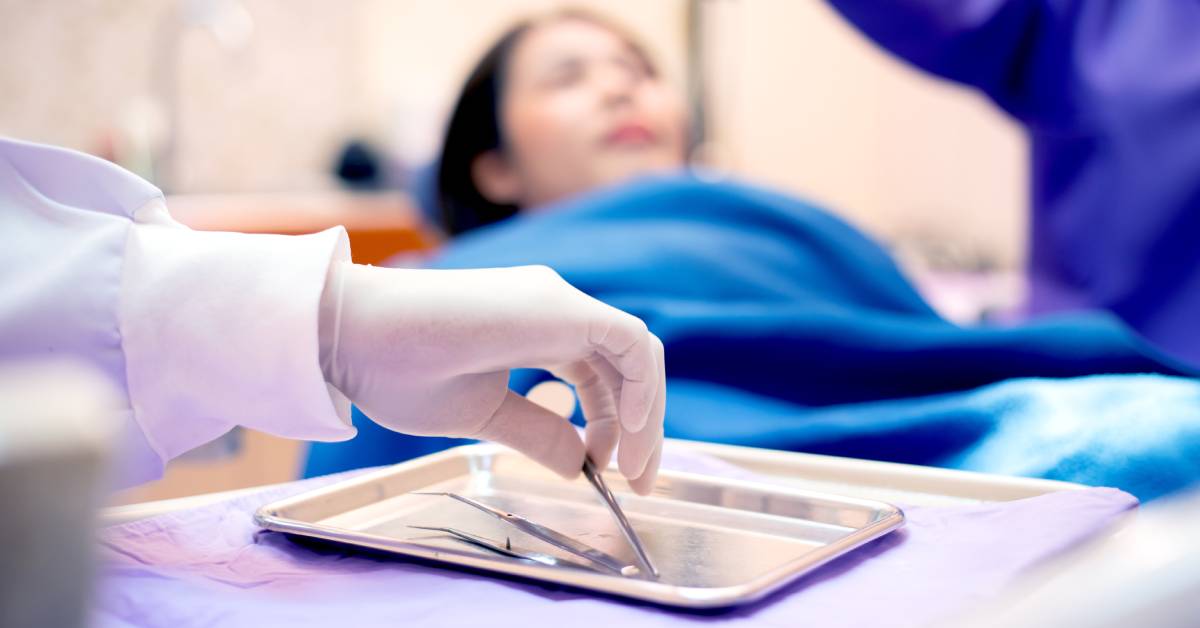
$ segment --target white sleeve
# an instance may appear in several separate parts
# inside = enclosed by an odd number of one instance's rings
[[[349,259],[348,237],[341,226],[305,237],[194,231],[171,221],[161,199],[155,199],[133,214],[134,222],[127,241],[121,281],[119,323],[132,414],[150,446],[164,462],[239,425],[286,437],[320,440],[346,440],[356,433],[349,421],[349,401],[326,383],[320,366],[318,330],[319,304],[331,262]]]
[[[340,227],[306,237],[196,232],[171,221],[158,188],[107,161],[73,151],[0,137],[0,361],[73,360],[93,367],[124,394],[117,418],[120,426],[116,475],[121,486],[155,478],[169,459],[241,425],[287,437],[329,440],[352,438],[347,399],[326,384],[319,361],[319,305],[331,261],[348,258],[347,237]]]

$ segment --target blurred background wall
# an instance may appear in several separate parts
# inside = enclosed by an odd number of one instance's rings
[[[639,33],[683,88],[689,3],[685,0],[619,1],[493,0],[187,0],[0,0],[0,133],[121,157],[124,164],[153,177],[144,154],[175,119],[172,192],[305,192],[332,189],[331,164],[345,139],[358,135],[376,141],[411,166],[433,155],[449,103],[471,63],[505,26],[521,16],[567,4],[610,13]],[[1023,255],[1026,147],[1019,130],[975,94],[921,75],[875,49],[818,0],[702,0],[709,134],[705,156],[742,178],[774,185],[817,200],[890,243],[932,243],[970,262],[1015,267]]]

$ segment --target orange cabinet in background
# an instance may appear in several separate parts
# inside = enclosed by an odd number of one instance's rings
[[[398,193],[381,193],[361,194],[327,192],[304,194],[228,194],[176,195],[167,197],[167,207],[176,220],[197,230],[296,235],[317,232],[339,224],[346,227],[351,243],[353,259],[356,263],[377,264],[399,253],[420,251],[431,248],[438,240],[433,231],[425,225],[418,209],[406,195]]]

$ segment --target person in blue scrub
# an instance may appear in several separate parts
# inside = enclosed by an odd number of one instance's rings
[[[1108,309],[1160,348],[1194,365],[1200,364],[1200,2],[1190,0],[896,0],[882,4],[872,0],[830,0],[835,9],[880,46],[929,72],[979,89],[1026,127],[1032,146],[1030,309],[1032,314],[1092,308]]]

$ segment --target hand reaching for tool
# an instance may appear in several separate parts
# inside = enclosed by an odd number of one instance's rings
[[[321,359],[325,377],[375,421],[392,430],[411,434],[476,438],[499,442],[518,450],[565,477],[574,477],[582,468],[585,452],[603,469],[617,448],[618,466],[636,492],[647,494],[653,486],[661,453],[666,390],[662,343],[636,318],[592,298],[569,285],[551,269],[539,266],[478,270],[422,270],[394,269],[334,263],[322,300],[320,321]],[[515,368],[542,368],[575,386],[587,422],[585,446],[572,426],[561,417],[508,389],[509,370]]]

